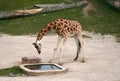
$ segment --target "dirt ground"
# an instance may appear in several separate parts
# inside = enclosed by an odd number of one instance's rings
[[[103,35],[84,32],[84,34],[88,35],[92,38],[84,38],[85,48],[85,52],[87,59],[86,63],[81,63],[79,58],[77,61],[73,61],[74,56],[75,58],[77,48],[76,47],[76,43],[75,45],[74,39],[70,38],[67,41],[64,51],[64,62],[63,67],[68,68],[68,72],[64,73],[48,75],[33,76],[21,77],[23,76],[15,77],[0,77],[0,81],[120,81],[120,43],[117,43],[114,37],[110,35]],[[41,58],[42,60],[42,62],[48,62],[50,58],[51,58],[54,51],[52,50],[55,48],[57,41],[57,35],[44,36],[42,40],[42,54],[39,55],[36,50],[32,45],[33,41],[34,43],[36,38],[35,36],[17,36],[1,35],[0,40],[0,68],[7,68],[16,65],[20,65],[21,59],[22,57],[27,56],[36,56]],[[59,51],[57,54],[57,60],[59,56]]]

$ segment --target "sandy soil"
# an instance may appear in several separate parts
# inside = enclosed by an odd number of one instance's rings
[[[114,37],[110,35],[105,35],[103,36],[99,34],[94,34],[85,32],[83,33],[92,37],[90,38],[84,38],[85,48],[85,53],[87,57],[87,62],[85,63],[81,63],[79,58],[78,61],[73,61],[74,56],[75,58],[76,52],[76,45],[73,38],[69,38],[65,46],[64,53],[64,62],[63,67],[67,68],[70,70],[66,73],[64,73],[49,75],[32,76],[26,77],[0,77],[0,81],[120,81],[120,69],[119,71],[120,65],[120,44],[116,42]],[[41,58],[42,60],[42,62],[48,62],[48,60],[52,57],[53,51],[54,53],[53,49],[56,45],[57,39],[57,35],[51,36],[45,36],[42,40],[42,54],[40,55],[38,55],[36,50],[35,49],[32,45],[36,38],[35,37],[27,36],[17,36],[1,35],[0,40],[0,68],[5,68],[10,67],[16,65],[20,65],[21,59],[22,57],[27,56],[36,56]],[[59,56],[59,51],[57,54],[57,59]]]

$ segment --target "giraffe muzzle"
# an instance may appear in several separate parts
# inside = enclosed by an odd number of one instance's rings
[[[38,51],[39,55],[41,52],[42,51]]]

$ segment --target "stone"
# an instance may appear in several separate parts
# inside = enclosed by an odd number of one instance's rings
[[[31,57],[22,57],[22,64],[26,64],[35,63],[41,63],[41,59],[37,57],[33,56],[29,56]]]

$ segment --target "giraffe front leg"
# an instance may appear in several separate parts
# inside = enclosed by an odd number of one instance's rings
[[[61,55],[60,56],[59,63],[57,64],[62,65],[63,63],[63,44],[60,49],[61,54],[60,52]]]
[[[54,48],[54,53],[52,57],[53,58],[49,60],[49,63],[52,63],[55,59],[55,57],[57,50],[59,47],[62,41],[62,38],[60,36],[58,39],[57,46],[58,47]]]
[[[56,55],[55,51],[52,57],[53,58],[49,60],[48,63],[52,63],[55,59],[55,53]]]
[[[60,56],[59,63],[58,64],[62,65],[63,63],[63,53],[64,45],[66,41],[67,38],[65,37],[62,41],[60,49],[61,54],[60,52],[61,55]]]
[[[58,48],[54,48],[53,51],[54,49],[54,55],[53,53],[52,59],[49,60],[49,63],[52,63],[55,59],[55,55]]]
[[[52,57],[49,61],[49,63],[51,63],[55,60],[55,56],[58,48],[59,46],[58,44],[57,47],[53,49],[54,51],[54,53]]]

